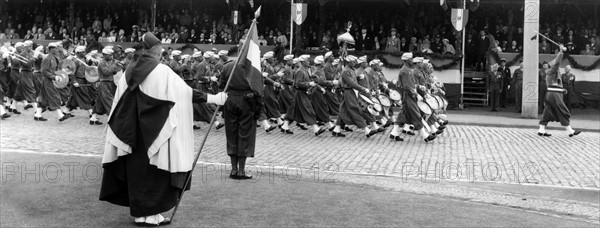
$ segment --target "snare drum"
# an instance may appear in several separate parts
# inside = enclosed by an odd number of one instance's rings
[[[394,90],[389,90],[389,96],[391,100],[396,101],[400,101],[401,99],[401,95],[398,91]]]
[[[432,110],[438,110],[440,106],[440,104],[439,104],[437,99],[433,96],[428,96],[430,97],[425,98],[425,102],[429,105]]]
[[[417,103],[417,105],[421,111],[422,112],[427,115],[431,115],[432,114],[432,110],[430,106],[424,101],[422,100],[418,100]]]
[[[379,101],[380,102],[382,106],[386,107],[390,107],[391,106],[391,102],[387,97],[383,95],[379,95],[378,97]]]

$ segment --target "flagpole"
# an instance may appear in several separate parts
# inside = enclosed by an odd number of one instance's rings
[[[293,0],[290,0],[291,5],[290,8],[290,45],[289,43],[290,49],[290,54],[294,54],[292,53],[293,47],[293,39],[294,33],[293,35],[294,19],[294,15],[292,14],[294,5]]]
[[[187,176],[186,181],[177,200],[177,203],[173,210],[170,220],[172,222],[185,191],[189,184],[194,170],[199,159],[199,157],[210,133],[215,121],[218,112],[221,105],[216,105],[215,110],[211,118],[210,124],[206,133],[203,138],[198,152],[196,155],[192,165],[192,168]],[[242,52],[250,42],[250,34],[249,33],[243,44],[241,49],[238,50],[239,53],[238,56],[234,62],[234,66],[230,73],[223,91],[226,92],[229,86],[234,73],[240,59],[240,55]],[[250,32],[256,25],[256,20],[258,16],[255,13],[255,19],[253,19],[251,26],[249,30]],[[256,12],[260,12],[261,7],[260,6]]]
[[[464,89],[465,61],[466,60],[465,53],[466,55],[465,46],[466,27],[466,23],[465,22],[462,26],[461,24],[463,30],[462,37],[462,58],[463,56],[461,63],[461,95],[460,100],[459,109],[463,109],[464,107],[464,103],[463,99],[464,95]],[[463,20],[465,20],[465,16],[464,18],[466,7],[466,0],[463,0],[463,11],[461,16]]]

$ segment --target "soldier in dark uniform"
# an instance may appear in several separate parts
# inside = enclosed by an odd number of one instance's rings
[[[74,62],[76,66],[74,73],[73,81],[69,81],[73,86],[71,90],[71,96],[67,105],[68,108],[71,109],[79,108],[88,111],[91,116],[93,112],[93,105],[95,97],[95,93],[93,90],[92,84],[89,84],[85,78],[85,71],[87,67],[84,63],[85,63],[85,46],[78,46],[75,50]],[[96,121],[89,121],[90,125],[99,125],[103,123]]]
[[[114,51],[109,48],[104,48],[102,51],[103,55],[103,59],[99,62],[98,69],[99,76],[100,78],[96,85],[97,87],[97,95],[93,110],[93,113],[89,121],[95,124],[99,125],[100,122],[98,120],[97,115],[109,115],[111,110],[113,101],[114,95],[116,91],[116,85],[113,77],[117,72],[121,70],[121,66],[113,59],[113,55]]]
[[[293,55],[285,55],[284,58],[284,64],[283,75],[281,79],[282,88],[279,94],[279,101],[278,99],[279,106],[279,110],[281,114],[282,119],[285,119],[286,114],[289,109],[294,102],[294,91],[293,84],[294,82],[292,65]]]
[[[502,75],[503,85],[501,89],[500,100],[500,107],[502,108],[506,108],[509,98],[510,98],[509,94],[509,85],[511,85],[511,74],[510,70],[506,65],[506,59],[502,58],[500,61],[500,66],[498,70],[502,73]]]
[[[412,91],[410,86],[415,84],[414,80],[411,75],[412,67],[413,69],[412,61],[413,55],[410,51],[402,55],[403,65],[399,72],[399,77],[397,81],[397,85],[393,85],[402,95],[403,100],[407,97],[404,93],[408,94]],[[402,129],[402,133],[414,135],[410,130],[405,117],[404,112],[401,111],[397,116],[392,130],[389,137],[397,141],[401,141],[405,140],[400,136],[400,129]]]
[[[262,95],[263,89],[253,90],[245,76],[245,68],[250,68],[253,66],[245,65],[235,65],[234,61],[229,61],[224,66],[219,79],[219,88],[223,90],[233,70],[232,78],[226,91],[228,96],[224,106],[223,111],[226,126],[225,131],[227,142],[227,153],[230,157],[232,168],[229,178],[240,179],[249,179],[253,177],[245,171],[245,166],[247,157],[254,157],[255,153],[256,133],[256,128],[255,124],[262,109],[263,102]]]
[[[343,89],[343,98],[339,110],[339,115],[335,125],[336,125],[331,134],[335,137],[345,137],[345,134],[341,133],[342,126],[349,125],[354,125],[360,129],[364,129],[364,135],[368,138],[376,134],[376,131],[370,130],[363,116],[363,109],[359,103],[357,95],[358,93],[365,94],[370,94],[370,90],[358,84],[357,80],[357,76],[354,68],[357,63],[357,58],[352,55],[348,55],[345,59],[346,64],[340,75],[340,88]]]
[[[563,84],[563,85],[567,92],[563,95],[564,97],[564,101],[566,105],[569,110],[572,110],[572,105],[578,103],[577,95],[575,93],[575,81],[576,79],[574,75],[570,72],[572,67],[568,64],[565,68],[565,72],[561,77]]]
[[[8,111],[17,114],[22,114],[16,108],[17,102],[15,98],[17,87],[18,89],[18,84],[20,76],[20,70],[22,63],[17,57],[11,55],[10,60],[10,67],[11,69],[9,75],[8,85],[8,90],[6,91],[6,95],[9,101],[9,105]],[[21,42],[17,42],[15,45],[15,54],[21,54],[24,44]]]
[[[325,75],[325,79],[329,86],[325,86],[326,91],[325,96],[328,106],[329,114],[332,116],[337,116],[339,113],[340,101],[339,96],[337,92],[339,85],[339,81],[336,76],[338,75],[336,69],[337,67],[333,65],[333,54],[331,51],[324,54],[325,63],[323,68]]]
[[[205,93],[211,93],[212,89],[211,84],[218,83],[220,79],[214,73],[211,61],[212,61],[214,53],[210,51],[206,51],[203,56],[204,60],[199,63],[194,65],[192,72],[193,72],[196,86],[196,90],[197,89]],[[213,114],[217,106],[209,103],[194,103],[194,121],[204,121],[202,122],[210,123]],[[217,131],[226,125],[216,120],[215,124]],[[194,129],[200,129],[200,127],[194,125]]]
[[[54,74],[59,68],[59,59],[57,56],[60,49],[60,43],[48,43],[49,54],[42,60],[41,69],[42,76],[44,77],[43,83],[43,87],[40,100],[39,107],[36,112],[34,116],[34,120],[39,121],[47,121],[47,119],[41,116],[42,110],[41,108],[44,107],[48,110],[52,111],[56,111],[58,119],[61,122],[71,117],[69,115],[65,115],[61,109],[61,101],[60,95],[58,89],[54,86],[53,82],[58,77]]]
[[[513,77],[511,83],[514,92],[515,102],[516,109],[518,113],[521,113],[522,107],[522,96],[523,76],[523,61],[520,61],[520,68],[516,69],[513,75]]]
[[[503,82],[502,80],[502,76],[500,72],[498,72],[498,65],[499,64],[495,63],[490,67],[490,72],[487,73],[487,89],[489,96],[489,100],[492,113],[493,112],[497,112],[498,110],[497,109],[499,101],[500,90],[502,87]]]
[[[358,58],[357,63],[356,73],[358,77],[357,81],[359,85],[370,90],[372,92],[369,94],[367,94],[367,97],[371,97],[375,91],[372,90],[368,74],[366,71],[368,64],[367,60],[367,56],[363,56]],[[375,116],[369,112],[366,106],[363,109],[363,114],[364,118],[368,125],[370,124],[372,128],[370,129],[376,132],[382,132],[385,130],[377,125]],[[361,99],[363,98],[358,98]]]
[[[21,62],[21,69],[20,75],[13,102],[16,106],[16,102],[22,102],[26,104],[25,109],[32,108],[37,109],[37,105],[36,100],[37,99],[35,87],[35,82],[33,74],[33,67],[36,59],[33,56],[33,52],[31,49],[33,42],[31,41],[25,41],[21,54],[20,54],[26,62]],[[12,108],[14,113],[18,107],[11,105],[11,110]]]
[[[549,63],[550,68],[546,72],[546,83],[548,86],[547,92],[544,103],[544,110],[539,122],[539,126],[538,135],[549,137],[551,134],[546,133],[546,127],[549,122],[560,122],[561,125],[565,127],[570,137],[580,134],[581,130],[573,130],[570,125],[570,117],[571,115],[569,110],[566,106],[563,99],[563,95],[565,91],[563,88],[563,83],[558,74],[561,61],[563,57],[563,53],[567,49],[561,45],[557,57]]]
[[[324,95],[326,92],[325,86],[331,86],[331,83],[326,80],[325,75],[323,68],[324,56],[320,55],[314,58],[314,67],[310,69],[311,80],[317,84],[311,91],[310,97],[315,114],[317,122],[325,126],[329,129],[333,130],[334,125],[331,121],[328,108],[329,108]]]
[[[268,121],[271,119],[277,119],[277,125],[281,126],[283,124],[283,120],[281,118],[281,114],[279,113],[278,94],[276,94],[276,88],[280,87],[279,78],[283,76],[283,72],[276,72],[273,66],[274,60],[274,52],[270,51],[263,55],[262,68],[262,74],[264,78],[264,97],[265,101],[264,110],[258,120],[261,124],[265,131],[268,133],[276,128],[276,126],[271,126]]]
[[[302,55],[297,59],[298,69],[294,74],[294,86],[296,90],[294,102],[288,111],[285,121],[281,128],[282,132],[289,134],[293,134],[293,132],[289,130],[289,122],[295,121],[298,123],[305,123],[311,126],[316,137],[323,133],[326,129],[321,129],[317,124],[317,122],[315,114],[308,92],[318,85],[315,82],[311,81],[308,69],[310,59],[310,55]]]
[[[183,79],[182,74],[183,71],[185,67],[185,65],[181,63],[181,51],[177,50],[173,50],[171,54],[172,56],[171,60],[169,62],[168,66],[178,75]]]
[[[0,102],[2,102],[1,106],[4,108],[8,109],[10,104],[10,101],[4,100],[7,99],[6,94],[9,89],[9,74],[10,76],[9,69],[10,71],[9,63],[9,59],[8,61],[9,56],[8,49],[4,49],[4,47],[3,46],[1,50],[0,48],[0,87],[2,87],[2,95],[3,93],[2,99]]]

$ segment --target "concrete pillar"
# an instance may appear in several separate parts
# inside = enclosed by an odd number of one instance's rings
[[[152,28],[148,30],[151,31],[156,25],[156,16],[157,18],[156,12],[157,4],[157,0],[152,0],[151,5],[151,26]]]
[[[539,48],[539,38],[531,40],[531,38],[536,36],[539,29],[539,18],[540,0],[524,0],[524,23],[523,62],[524,68],[522,102],[522,117],[527,118],[538,118],[538,102],[539,96],[538,92],[539,88],[538,74],[539,54],[538,52]]]

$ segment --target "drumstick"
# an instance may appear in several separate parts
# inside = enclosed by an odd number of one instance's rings
[[[556,42],[544,35],[535,30],[533,30],[534,32],[538,34],[538,35],[543,37],[552,43],[560,47],[562,45]]]

